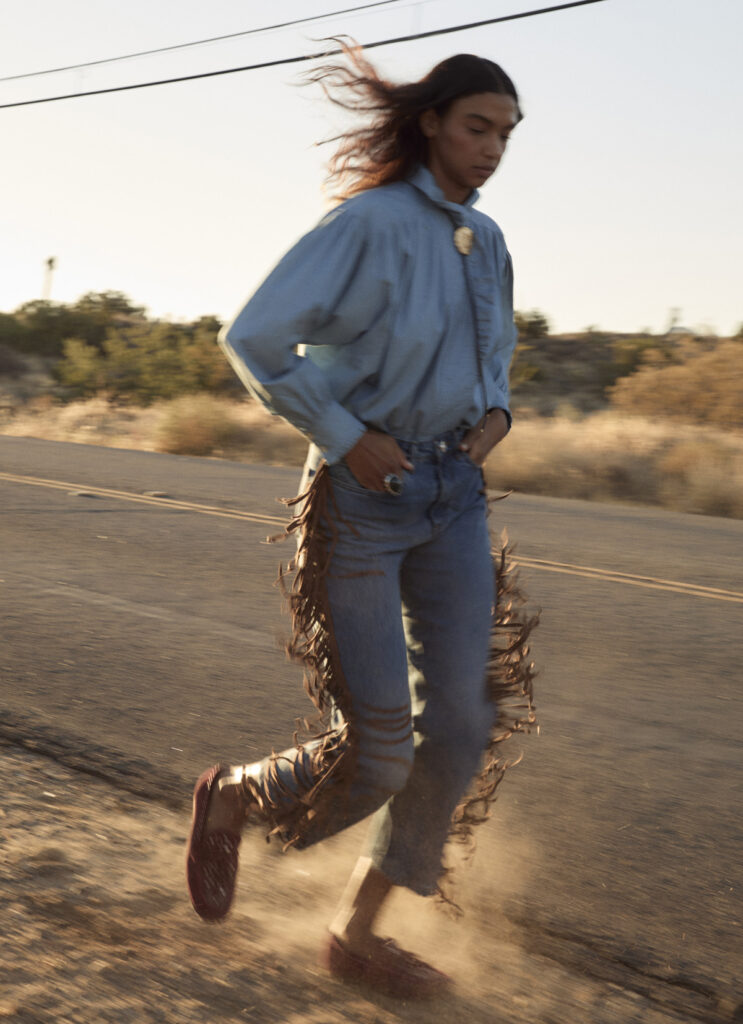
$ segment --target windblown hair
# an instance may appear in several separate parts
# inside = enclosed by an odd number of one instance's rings
[[[511,96],[516,102],[520,120],[522,115],[516,90],[511,80],[501,67],[488,59],[469,54],[458,54],[439,63],[418,82],[396,84],[381,78],[358,44],[344,38],[332,40],[342,49],[348,63],[329,63],[306,75],[306,81],[320,84],[328,98],[337,105],[356,114],[371,115],[371,122],[324,141],[339,144],[329,163],[328,183],[335,189],[336,198],[344,199],[364,190],[407,178],[417,164],[425,162],[427,155],[427,141],[419,125],[419,117],[425,110],[432,109],[442,116],[454,100],[464,96],[487,92]]]

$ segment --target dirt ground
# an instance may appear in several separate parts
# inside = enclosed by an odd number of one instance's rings
[[[685,1019],[635,991],[570,970],[522,947],[517,932],[476,887],[489,851],[480,854],[461,889],[466,916],[455,921],[434,904],[402,893],[392,905],[382,928],[453,975],[452,992],[430,1004],[403,1003],[334,981],[316,964],[326,919],[359,847],[358,829],[301,855],[274,853],[255,832],[244,840],[236,907],[225,924],[203,924],[191,910],[182,880],[188,813],[171,811],[24,749],[1,745],[0,758],[3,783],[0,804],[0,883],[3,941],[0,956],[0,1019],[25,1024],[115,1024],[253,1022],[304,1024],[432,1022],[575,1024],[671,1024]]]

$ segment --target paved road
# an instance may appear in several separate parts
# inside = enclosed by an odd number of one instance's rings
[[[543,618],[534,642],[542,734],[525,742],[525,762],[511,773],[483,839],[474,871],[492,880],[489,895],[523,931],[532,948],[577,969],[657,991],[696,1020],[743,1019],[741,982],[743,735],[743,522],[608,505],[514,496],[494,508],[494,526],[506,526],[524,561],[523,576]],[[283,515],[274,498],[293,494],[298,474],[290,470],[0,437],[0,570],[4,643],[0,649],[0,735],[29,739],[73,763],[75,758],[135,789],[151,792],[161,779],[171,795],[215,759],[250,760],[288,739],[295,716],[306,709],[296,670],[278,652],[286,626],[273,582],[281,549],[260,543]]]

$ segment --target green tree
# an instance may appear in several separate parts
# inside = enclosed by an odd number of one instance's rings
[[[133,398],[147,404],[158,398],[170,398],[189,390],[187,375],[183,371],[180,330],[177,325],[165,323],[143,325],[130,329],[115,329],[108,332],[103,348],[106,365],[106,389],[117,398]]]
[[[242,387],[217,343],[217,336],[222,323],[214,317],[203,317],[188,327],[188,331],[181,343],[181,353],[183,364],[184,383],[188,382],[188,390],[223,391],[241,391]]]
[[[104,360],[99,350],[95,347],[78,338],[71,338],[64,341],[63,356],[55,370],[55,376],[69,391],[70,397],[78,398],[91,396],[106,386],[106,369]]]
[[[92,344],[102,347],[108,331],[113,328],[135,323],[145,323],[145,308],[133,305],[127,296],[118,291],[87,292],[69,308],[70,315],[74,322],[76,336],[80,337]]]
[[[23,350],[26,346],[28,328],[18,320],[14,314],[0,313],[0,344],[19,350]]]
[[[170,399],[184,394],[207,391],[239,390],[239,385],[216,341],[220,323],[215,317],[203,317],[194,323],[182,325],[165,322],[149,322],[109,329],[101,349],[79,337],[65,342],[63,359],[59,363],[57,376],[73,398],[103,390],[115,398],[148,404],[157,399]]]
[[[12,314],[17,327],[10,332],[6,342],[21,350],[49,356],[63,356],[65,339],[75,338],[101,348],[109,329],[124,324],[144,322],[144,308],[133,305],[127,297],[120,292],[91,292],[83,296],[74,304],[68,305],[41,300],[34,300],[23,304]],[[10,328],[6,325],[6,335]]]
[[[35,300],[22,304],[14,313],[14,317],[21,328],[16,345],[20,350],[50,356],[62,355],[64,338],[75,336],[75,323],[68,306],[43,300]]]

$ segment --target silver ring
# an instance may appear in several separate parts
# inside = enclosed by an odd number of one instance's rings
[[[403,484],[401,478],[395,474],[387,474],[383,480],[384,490],[393,495],[397,496],[401,494],[403,489]]]

